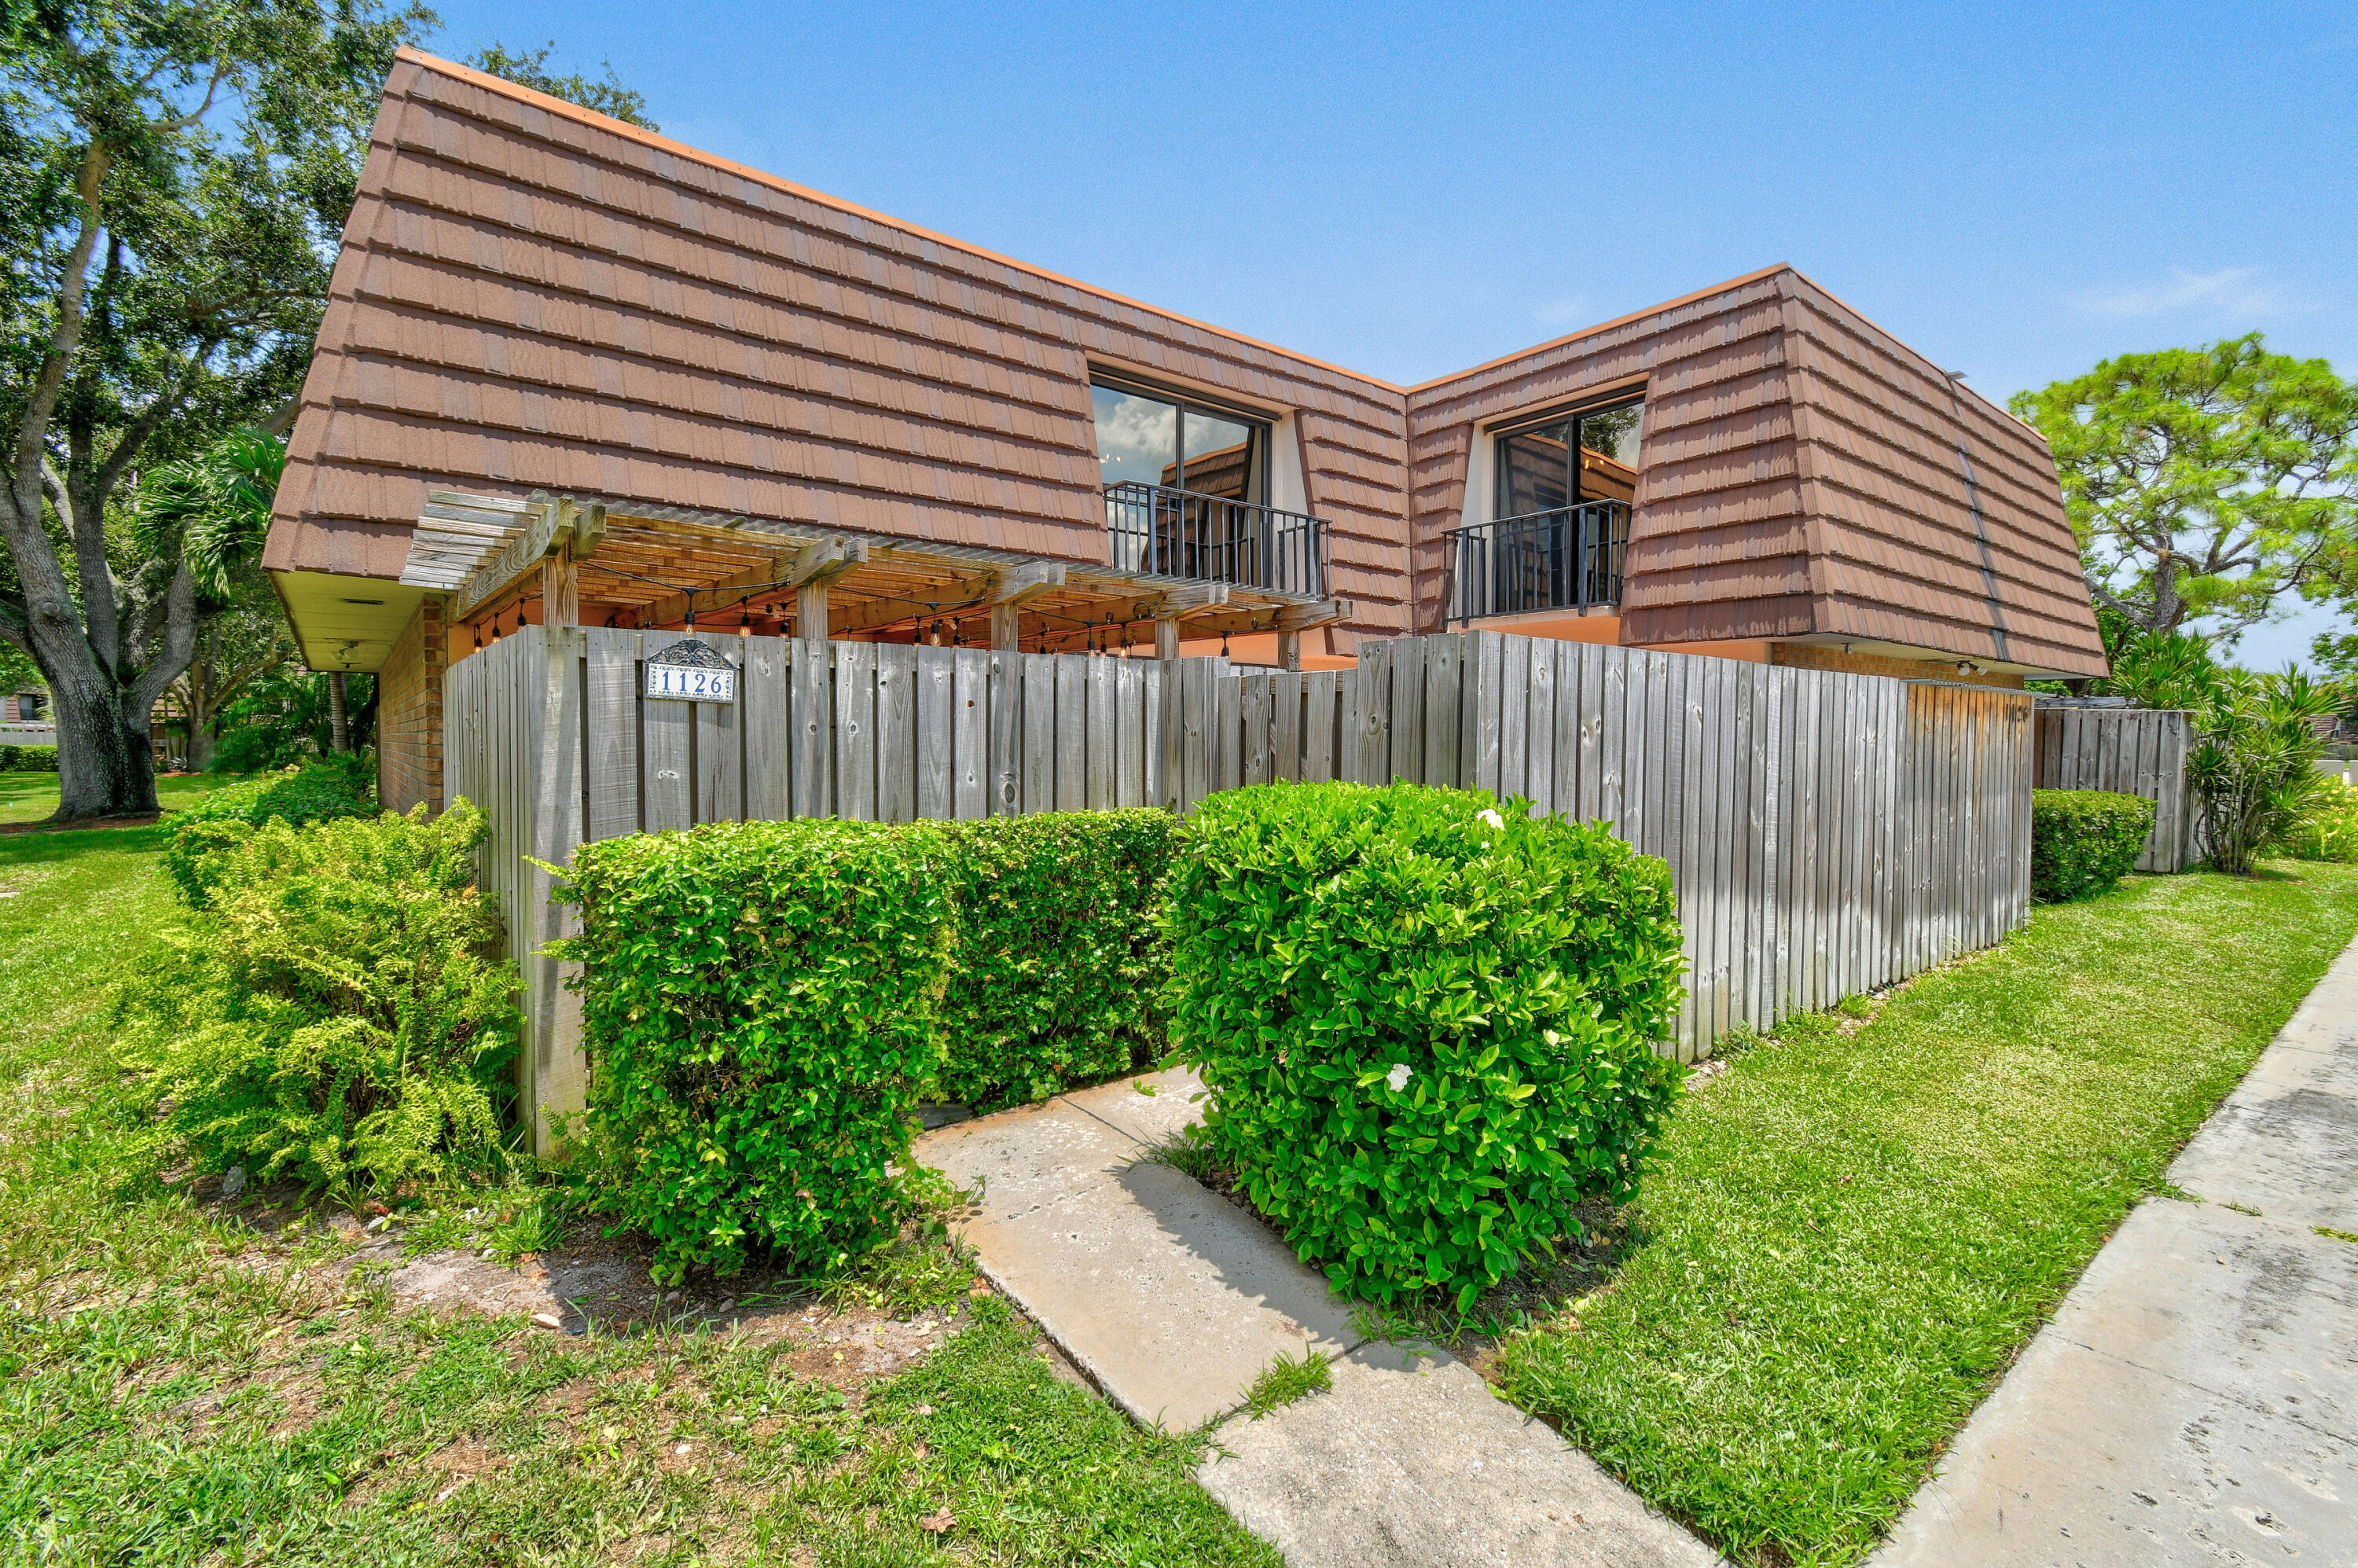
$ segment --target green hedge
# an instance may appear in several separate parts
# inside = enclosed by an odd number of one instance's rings
[[[590,1080],[583,1127],[594,1170],[618,1217],[655,1241],[657,1275],[675,1281],[696,1264],[734,1273],[757,1249],[821,1270],[892,1238],[904,1208],[895,1166],[906,1155],[918,1101],[941,1061],[936,1011],[950,972],[954,916],[942,869],[948,839],[937,827],[811,820],[729,824],[596,842],[577,849],[564,895],[579,905],[582,930],[560,949],[578,961]]]
[[[169,838],[161,865],[189,907],[204,908],[222,872],[225,857],[247,840],[256,827],[274,820],[297,826],[318,820],[374,816],[379,809],[365,784],[358,782],[350,764],[317,760],[216,789],[168,819]]]
[[[1571,1206],[1588,1195],[1627,1195],[1679,1085],[1676,1066],[1655,1053],[1682,998],[1680,939],[1668,867],[1631,850],[1599,827],[1528,817],[1521,801],[1496,809],[1488,795],[1402,785],[1274,785],[1217,794],[1196,809],[1166,903],[1175,979],[1171,1035],[1211,1089],[1206,1135],[1251,1200],[1339,1290],[1385,1300],[1438,1286],[1465,1303],[1572,1227]]]
[[[2134,868],[2155,821],[2155,803],[2136,795],[2098,791],[2037,790],[2033,792],[2032,848],[2032,894],[2039,902],[2061,902],[2105,891]]]
[[[939,1098],[979,1107],[1047,1098],[1074,1082],[1119,1075],[1163,1049],[1164,1030],[1158,995],[1168,973],[1165,944],[1156,918],[1158,892],[1176,851],[1178,819],[1160,809],[1048,814],[946,825],[948,886],[959,934],[940,1018],[946,1052],[939,1080]]]
[[[904,1158],[918,1101],[934,1097],[985,1105],[1052,1095],[1070,1082],[1125,1072],[1162,1044],[1158,987],[1167,971],[1153,902],[1176,847],[1178,826],[1167,813],[1140,810],[889,827],[824,820],[725,825],[594,843],[577,852],[566,895],[581,905],[583,932],[564,949],[581,962],[585,1042],[592,1065],[586,1140],[620,1217],[652,1235],[669,1277],[701,1264],[733,1272],[759,1248],[820,1269],[891,1238],[902,1207],[889,1168]]]
[[[52,745],[0,744],[0,772],[45,773],[54,773],[59,771],[58,748]]]

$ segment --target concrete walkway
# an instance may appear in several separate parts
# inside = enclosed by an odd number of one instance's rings
[[[2058,1313],[1967,1425],[1875,1562],[1881,1568],[2273,1563],[2358,1565],[2358,943],[2338,958],[2248,1076],[2171,1166],[2170,1181],[2200,1201],[2156,1200],[2141,1205],[2106,1244]]]
[[[1013,1299],[1097,1386],[1141,1423],[1179,1431],[1226,1418],[1198,1479],[1244,1526],[1277,1546],[1293,1568],[1423,1568],[1427,1565],[1514,1564],[1542,1568],[1709,1568],[1716,1557],[1549,1430],[1496,1398],[1473,1370],[1439,1351],[1414,1353],[1367,1340],[1319,1278],[1257,1220],[1179,1172],[1140,1157],[1199,1118],[1193,1075],[1176,1071],[1114,1084],[926,1133],[915,1157],[982,1195],[962,1234],[994,1285]],[[1234,1411],[1273,1357],[1314,1350],[1335,1357],[1332,1390],[1309,1395],[1258,1421]]]

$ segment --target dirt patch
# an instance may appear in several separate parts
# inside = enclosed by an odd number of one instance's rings
[[[0,825],[0,836],[5,836],[153,826],[159,820],[161,813],[76,819],[65,822],[45,821],[33,823]]]

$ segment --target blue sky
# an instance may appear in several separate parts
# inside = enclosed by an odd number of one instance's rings
[[[1240,5],[916,6],[438,0],[440,53],[556,41],[561,69],[612,64],[669,135],[871,207],[1151,302],[1398,381],[1435,376],[1775,262],[1790,262],[1994,398],[2082,371],[2107,355],[2263,330],[2277,349],[2358,367],[2358,6],[1431,6]],[[2328,622],[2310,614],[2245,639],[2247,662],[2277,663]]]

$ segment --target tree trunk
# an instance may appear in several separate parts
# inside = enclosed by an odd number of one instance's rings
[[[218,748],[218,671],[210,654],[200,659],[187,676],[189,735],[188,765],[191,772],[208,771]]]
[[[343,671],[329,673],[329,689],[331,748],[337,755],[348,754],[351,751],[346,698],[346,679]]]
[[[50,681],[59,747],[60,799],[54,820],[64,822],[101,817],[153,814],[158,810],[146,714],[126,711],[130,695],[103,676],[60,679],[56,671],[44,670]]]

